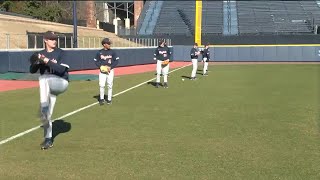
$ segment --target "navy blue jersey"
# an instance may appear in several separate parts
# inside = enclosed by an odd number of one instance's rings
[[[154,54],[154,58],[157,60],[163,61],[169,59],[170,59],[171,55],[171,53],[170,49],[166,46],[163,47],[159,46],[158,46],[155,51]]]
[[[195,53],[199,53],[199,52],[198,48],[195,48],[193,47],[190,52],[190,55],[191,59],[198,59],[198,54]]]
[[[41,54],[48,58],[49,60],[47,64],[41,64],[31,65],[30,68],[30,73],[36,73],[39,69],[41,75],[46,74],[52,74],[63,78],[69,81],[69,76],[68,71],[69,67],[66,63],[65,65],[64,51],[63,50],[59,48],[55,48],[52,52],[47,52],[46,49],[45,49],[37,53],[40,54]]]
[[[95,63],[97,66],[98,67],[106,65],[113,69],[117,66],[119,59],[119,57],[114,50],[110,49],[102,49],[98,51],[95,58],[94,59]]]
[[[202,52],[202,59],[207,58],[207,61],[211,60],[210,59],[210,51],[208,47],[206,50],[205,48]]]

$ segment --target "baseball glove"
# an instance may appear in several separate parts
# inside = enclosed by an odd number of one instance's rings
[[[103,73],[109,73],[111,69],[109,66],[103,65],[101,66],[100,67],[100,71]]]
[[[164,66],[168,65],[170,61],[169,62],[169,58],[168,60],[162,61],[162,65]]]
[[[39,59],[39,54],[38,53],[34,53],[30,58],[29,60],[31,65],[35,65],[44,64],[43,57],[44,59],[44,55],[42,58],[42,55]]]

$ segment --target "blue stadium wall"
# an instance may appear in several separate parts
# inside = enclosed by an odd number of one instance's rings
[[[267,62],[279,62],[283,61],[288,62],[316,62],[316,61],[320,62],[320,46],[311,46],[307,45],[295,46],[274,46],[276,45],[270,46],[253,46],[247,45],[249,46],[220,46],[210,47],[211,52],[213,52],[213,56],[210,57],[215,61],[236,62],[246,61]],[[189,53],[192,46],[174,46],[173,51],[174,49],[173,59],[178,60],[189,60],[190,58]]]
[[[215,61],[235,62],[248,61],[258,61],[272,62],[283,61],[290,62],[294,61],[299,62],[320,62],[320,46],[311,46],[307,45],[295,46],[264,46],[219,46],[211,47],[211,51],[214,53],[212,59]],[[9,51],[0,51],[0,73],[13,72],[28,72],[29,64],[28,59],[36,50],[11,50]],[[154,63],[153,58],[154,48],[119,48],[114,50],[116,50],[120,57],[119,66],[126,66],[144,64],[150,64]],[[98,49],[67,49],[66,52],[67,59],[72,71],[79,70],[96,69],[93,59]],[[175,61],[190,61],[189,53],[192,46],[172,46],[173,55],[172,59]]]

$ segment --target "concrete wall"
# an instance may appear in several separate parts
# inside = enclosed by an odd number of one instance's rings
[[[210,57],[215,61],[320,61],[320,46],[312,46],[307,45],[303,46],[219,46],[211,47],[210,49],[213,54],[214,55]],[[193,46],[174,46],[173,51],[174,51],[174,55],[173,59],[178,61],[183,60],[190,60],[190,50]]]

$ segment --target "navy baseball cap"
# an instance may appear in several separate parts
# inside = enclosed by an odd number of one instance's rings
[[[110,39],[108,38],[104,38],[101,42],[102,45],[106,44],[110,45],[111,43]]]
[[[164,39],[161,39],[158,41],[159,45],[163,43],[164,41],[165,43]]]
[[[46,39],[55,40],[59,37],[52,31],[48,31],[44,33],[43,38]]]

